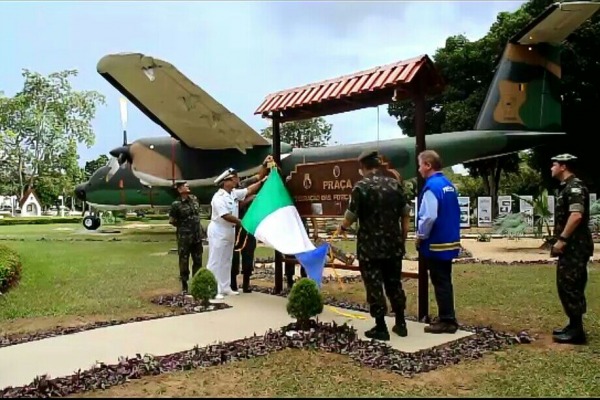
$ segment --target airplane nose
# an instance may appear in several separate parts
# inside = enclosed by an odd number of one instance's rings
[[[121,165],[126,162],[131,162],[131,155],[129,147],[129,145],[125,145],[116,148],[110,151],[109,154],[117,159],[120,165]]]
[[[77,186],[76,186],[75,190],[74,190],[76,198],[84,202],[86,201],[86,197],[85,184],[81,184]]]

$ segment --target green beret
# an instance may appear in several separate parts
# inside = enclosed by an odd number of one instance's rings
[[[559,162],[560,163],[571,162],[577,160],[577,157],[573,155],[566,153],[565,154],[561,154],[551,158],[551,161]]]
[[[374,159],[378,157],[378,152],[379,151],[370,149],[371,150],[365,150],[359,155],[358,160],[360,162],[361,162],[368,159]]]

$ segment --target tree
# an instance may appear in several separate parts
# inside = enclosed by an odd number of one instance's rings
[[[85,179],[89,179],[93,174],[96,170],[108,164],[109,159],[107,155],[102,154],[97,158],[93,160],[88,161],[85,163],[84,172],[84,177]]]
[[[24,81],[23,89],[11,98],[3,98],[0,102],[0,147],[3,151],[8,162],[2,164],[2,175],[9,177],[14,182],[18,182],[18,188],[21,196],[27,187],[34,187],[38,179],[42,177],[56,179],[59,172],[64,177],[74,178],[74,173],[64,172],[73,168],[70,164],[74,156],[77,160],[76,147],[77,143],[84,143],[88,148],[96,141],[91,123],[94,118],[98,104],[105,104],[105,97],[96,91],[77,91],[72,88],[70,78],[77,76],[77,70],[66,70],[45,76],[25,69],[22,74]]]
[[[497,67],[496,63],[508,40],[551,4],[555,0],[530,0],[513,13],[503,12],[498,14],[496,21],[485,36],[476,42],[471,42],[462,35],[449,37],[444,47],[436,52],[434,60],[449,84],[443,94],[427,99],[427,110],[426,119],[427,133],[442,132],[472,128],[475,120],[472,115],[481,107],[488,86]],[[597,126],[596,111],[600,102],[600,63],[598,59],[600,55],[600,14],[596,14],[568,37],[562,46],[561,60],[562,68],[562,120],[566,138],[558,144],[534,148],[528,163],[533,170],[541,172],[541,179],[545,187],[549,188],[556,184],[550,177],[550,157],[560,153],[571,152],[580,158],[577,174],[589,184],[590,192],[600,191],[600,174],[594,173],[597,169],[595,160],[597,152],[594,146],[585,146],[591,140],[589,131]],[[389,113],[398,119],[398,124],[407,135],[414,136],[414,106],[409,102],[390,104]],[[478,164],[465,165],[476,176],[482,176],[487,171],[487,181],[491,182],[503,175],[489,169],[490,165]],[[514,157],[509,166],[514,167]]]
[[[327,145],[331,138],[332,125],[328,123],[324,118],[320,117],[304,120],[287,122],[282,124],[281,129],[281,140],[291,145],[296,148],[315,147],[323,147]],[[261,134],[268,139],[272,139],[272,127],[267,127],[261,131]]]
[[[473,43],[463,35],[452,36],[447,39],[444,47],[437,50],[433,58],[436,66],[444,77],[448,85],[442,94],[426,99],[426,134],[468,130],[473,129],[495,72],[498,54],[502,49],[499,44],[508,40],[505,32],[493,29],[482,39]],[[492,197],[492,214],[497,215],[497,198],[500,181],[503,171],[516,171],[518,164],[518,155],[514,154],[490,159],[464,164],[472,177],[481,178],[484,194]],[[414,125],[415,108],[411,100],[389,104],[388,112],[397,119],[398,124],[404,133],[411,137],[415,136]],[[507,16],[500,14],[498,20],[502,20]]]

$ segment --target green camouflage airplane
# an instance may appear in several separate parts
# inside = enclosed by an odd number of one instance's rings
[[[244,177],[255,173],[266,156],[273,153],[271,143],[220,104],[167,62],[139,54],[125,53],[104,56],[97,64],[98,72],[152,120],[166,130],[172,137],[142,138],[128,144],[124,133],[124,144],[110,152],[113,157],[106,166],[97,170],[89,181],[76,187],[76,196],[96,210],[155,208],[168,207],[175,198],[174,181],[183,179],[188,181],[193,192],[203,204],[208,204],[216,189],[213,180],[226,168],[233,167]],[[561,80],[560,43],[600,9],[600,2],[584,2],[554,3],[507,43],[474,130],[427,135],[427,147],[440,153],[447,166],[516,152],[545,144],[562,135],[560,86]],[[383,141],[316,148],[293,148],[283,142],[281,146],[281,171],[286,177],[297,164],[356,158],[366,147],[377,148],[406,179],[416,176],[415,138],[401,138]],[[100,220],[92,214],[83,221],[87,229],[97,229]]]

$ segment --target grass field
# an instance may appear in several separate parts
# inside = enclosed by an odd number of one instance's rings
[[[588,287],[588,313],[585,320],[591,344],[578,347],[552,344],[549,331],[565,322],[555,287],[555,271],[553,265],[515,266],[456,265],[455,274],[456,307],[460,321],[467,324],[481,324],[515,332],[526,330],[540,336],[532,345],[518,346],[475,361],[469,361],[409,379],[388,372],[362,368],[346,357],[298,350],[288,350],[262,358],[202,370],[190,371],[143,379],[103,392],[89,393],[88,396],[297,396],[301,395],[354,397],[383,396],[467,396],[477,397],[504,396],[550,397],[600,396],[600,318],[600,265],[591,266]],[[0,298],[0,333],[30,332],[59,325],[64,326],[99,320],[161,313],[165,310],[148,302],[148,297],[179,290],[176,255],[168,254],[168,250],[175,247],[174,234],[171,227],[156,223],[147,228],[115,227],[121,234],[89,234],[80,225],[0,226],[0,243],[19,251],[24,262],[21,284]],[[334,282],[324,285],[324,292],[337,298],[364,303],[365,294],[361,283],[339,285]],[[416,281],[411,280],[404,283],[408,299],[407,314],[416,315]],[[259,249],[257,257],[271,256],[271,250]],[[431,313],[435,315],[436,309],[431,294]],[[255,282],[272,286],[272,281]]]

